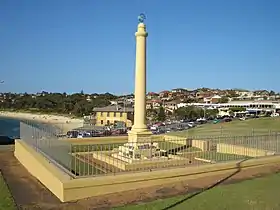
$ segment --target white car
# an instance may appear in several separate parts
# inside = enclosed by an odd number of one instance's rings
[[[270,115],[272,116],[270,117],[279,117],[279,113],[274,113]]]

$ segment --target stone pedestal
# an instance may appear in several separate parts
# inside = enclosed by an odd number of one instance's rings
[[[132,130],[128,132],[128,141],[130,144],[145,143],[151,143],[151,140],[152,132],[148,130],[139,132]]]

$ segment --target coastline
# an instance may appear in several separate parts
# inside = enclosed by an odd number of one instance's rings
[[[82,127],[83,125],[83,121],[82,119],[72,118],[64,116],[55,115],[51,114],[40,114],[32,113],[14,112],[4,111],[0,111],[0,117],[15,119],[20,120],[28,120],[40,123],[47,124],[60,128],[65,133],[68,131],[78,127]]]

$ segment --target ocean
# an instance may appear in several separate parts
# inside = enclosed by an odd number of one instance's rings
[[[12,139],[17,138],[20,136],[20,121],[15,119],[3,118],[1,116],[0,121],[0,146],[1,144],[5,144],[8,142],[12,142],[11,138]]]

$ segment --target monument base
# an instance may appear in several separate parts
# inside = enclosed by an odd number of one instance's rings
[[[132,130],[128,132],[128,142],[133,144],[134,143],[151,143],[152,141],[152,132],[149,130],[140,131],[134,130]]]
[[[188,158],[177,156],[179,155],[172,155],[170,154],[166,156],[157,157],[141,159],[135,159],[128,157],[123,156],[118,153],[120,152],[111,152],[110,154],[107,152],[92,152],[91,154],[94,159],[104,162],[104,166],[106,164],[110,165],[114,167],[120,171],[136,171],[151,170],[163,168],[168,167],[176,167],[181,166],[190,165],[190,162]]]
[[[167,151],[161,149],[158,143],[152,141],[152,132],[148,130],[138,131],[133,130],[128,133],[128,142],[109,152],[93,152],[92,154],[94,159],[97,159],[123,171],[148,170],[173,166],[180,166],[189,164],[189,159],[182,157],[177,155],[167,154]]]

